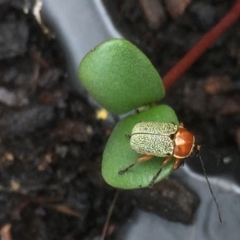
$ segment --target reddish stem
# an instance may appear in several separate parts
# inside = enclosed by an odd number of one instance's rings
[[[167,91],[172,85],[185,71],[189,69],[194,62],[202,55],[211,44],[221,35],[239,18],[240,14],[240,0],[236,0],[235,4],[234,5],[230,11],[225,15],[217,25],[212,28],[209,32],[205,34],[201,40],[182,58],[163,78],[164,85],[166,89]]]

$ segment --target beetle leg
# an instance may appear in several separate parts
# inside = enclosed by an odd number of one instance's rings
[[[182,158],[175,158],[174,168],[173,166],[174,170],[178,169],[181,164],[183,160]],[[167,164],[171,161],[172,157],[173,156],[170,156],[166,158],[162,165],[166,165]]]
[[[184,128],[184,124],[182,122],[178,125],[182,128]]]
[[[136,160],[135,162],[131,164],[127,167],[124,169],[119,171],[118,173],[121,175],[125,173],[131,168],[138,162],[143,162],[148,160],[152,158],[154,156],[152,155],[146,155],[137,159]]]
[[[134,166],[137,161],[136,161],[124,169],[119,171],[118,174],[121,175],[125,173],[131,168]]]
[[[138,162],[142,162],[150,160],[153,156],[154,155],[144,155],[144,156],[137,159],[136,161]]]
[[[157,177],[158,177],[162,170],[162,166],[159,170],[154,176],[148,186],[149,188],[153,188],[154,183]]]
[[[171,161],[172,157],[172,155],[171,155],[167,157],[164,161],[162,165],[163,166],[167,164]]]
[[[162,167],[171,161],[172,157],[172,155],[171,155],[166,158],[158,172],[156,173],[149,184],[149,188],[152,188],[154,184],[155,181],[161,172],[162,171]]]
[[[174,166],[174,170],[178,169],[179,167],[182,163],[183,159],[179,158],[176,158],[175,161]]]

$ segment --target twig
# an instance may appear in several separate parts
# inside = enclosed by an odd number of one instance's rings
[[[117,190],[115,194],[111,204],[109,208],[106,220],[104,226],[100,240],[104,240],[106,235],[109,223],[109,221],[111,217],[115,204],[119,194],[119,190]]]
[[[236,0],[235,4],[234,5],[230,11],[222,18],[222,20],[207,33],[204,36],[179,62],[163,77],[163,81],[166,89],[169,89],[176,80],[187,71],[190,67],[206,50],[217,38],[221,35],[239,18],[240,14],[240,0]]]

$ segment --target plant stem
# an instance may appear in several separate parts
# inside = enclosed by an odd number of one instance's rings
[[[213,27],[210,31],[206,33],[200,41],[181,59],[163,78],[163,80],[166,90],[168,90],[176,80],[188,70],[191,66],[206,50],[217,38],[221,35],[239,18],[240,14],[240,0],[236,0],[236,1],[232,8],[220,21],[217,25]]]

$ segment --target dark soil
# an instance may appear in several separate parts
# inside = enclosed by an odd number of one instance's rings
[[[240,182],[239,172],[240,166],[239,158],[240,140],[240,36],[239,25],[239,21],[233,26],[212,45],[187,72],[182,78],[177,81],[167,94],[163,102],[169,104],[175,109],[180,121],[195,134],[198,143],[207,146],[202,148],[202,157],[205,163],[208,174],[226,174],[230,175],[238,182]],[[183,0],[167,1],[154,0],[150,1],[140,0],[103,0],[116,26],[124,35],[128,39],[141,48],[150,59],[158,70],[161,76],[164,76],[191,48],[209,30],[224,16],[234,3],[234,1],[213,0],[195,0],[189,1]],[[202,172],[199,160],[190,159],[186,161],[195,171]]]
[[[138,205],[143,209],[152,211],[173,221],[179,221],[189,225],[193,220],[194,214],[199,202],[198,196],[189,192],[186,188],[171,180],[161,183],[153,190],[144,190],[132,192],[120,192],[106,185],[101,176],[100,171],[101,157],[104,146],[113,126],[109,122],[96,119],[96,110],[84,99],[69,89],[69,84],[65,78],[66,74],[65,60],[56,41],[43,34],[41,28],[32,15],[23,13],[20,1],[1,1],[0,6],[0,139],[0,236],[6,240],[23,240],[46,239],[53,240],[98,239],[101,235],[114,197],[119,194],[106,232],[106,239],[114,239],[114,234],[130,215],[134,205]],[[177,195],[170,194],[172,189],[177,194],[181,194],[182,204]],[[154,193],[156,198],[148,202],[150,193]],[[133,200],[140,196],[145,197],[144,202]],[[183,207],[183,202],[189,204]],[[167,216],[165,209],[169,209]]]
[[[80,96],[71,92],[65,79],[66,72],[65,61],[57,42],[44,35],[40,27],[31,14],[25,14],[13,4],[3,2],[0,6],[0,101],[0,134],[1,138],[0,153],[0,213],[1,237],[7,240],[14,239],[18,240],[51,239],[91,239],[101,235],[108,211],[116,191],[108,187],[103,181],[100,174],[100,166],[102,151],[111,125],[96,119],[96,110],[92,107]],[[111,221],[111,229],[116,229],[115,225],[130,213],[131,206],[126,204],[120,209],[116,206]]]

